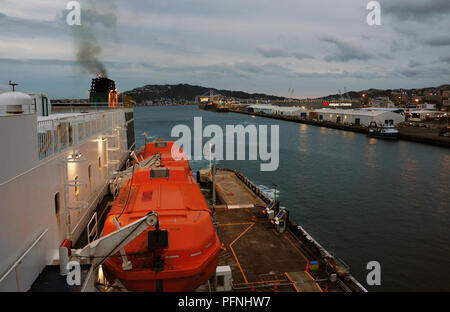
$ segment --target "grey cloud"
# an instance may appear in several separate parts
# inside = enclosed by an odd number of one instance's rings
[[[329,36],[326,36],[319,38],[321,41],[334,44],[338,50],[333,55],[329,55],[324,58],[327,62],[338,61],[343,62],[347,62],[351,60],[368,60],[374,58],[374,55],[366,51],[362,48],[352,43],[348,42]]]
[[[419,75],[420,73],[421,75],[421,71],[412,69],[400,69],[398,72],[404,76],[409,77],[414,77]]]
[[[59,23],[44,21],[35,20],[13,17],[7,15],[3,13],[0,13],[0,29],[2,29],[2,36],[18,38],[16,37],[29,38],[56,36],[64,35],[63,29]]]
[[[231,65],[222,64],[202,65],[196,65],[174,66],[156,65],[151,63],[139,62],[138,65],[148,69],[154,72],[169,73],[179,73],[199,74],[197,73],[206,74],[214,74],[218,76],[222,76],[227,74],[234,76],[239,76],[243,74],[235,67],[239,67],[235,64]]]
[[[423,42],[428,45],[431,46],[439,47],[440,46],[449,46],[450,44],[450,37],[448,36],[442,36],[438,37],[434,37],[426,39]]]
[[[382,13],[392,15],[400,19],[404,19],[413,20],[416,22],[421,22],[429,19],[433,17],[442,15],[450,13],[450,0],[394,0],[396,1],[389,0],[380,1]]]
[[[0,58],[0,64],[5,65],[35,65],[39,66],[46,65],[53,65],[60,66],[73,65],[77,62],[69,60],[51,59],[22,59],[4,58]]]
[[[286,57],[288,54],[286,52],[279,48],[260,47],[256,50],[263,56],[267,58],[282,57]]]
[[[0,65],[6,66],[10,65],[14,65],[37,66],[77,66],[77,60],[49,59],[24,59],[4,58],[0,58]],[[128,62],[116,62],[106,61],[105,64],[109,67],[116,69],[123,69],[128,68],[133,64]]]
[[[253,74],[260,73],[263,71],[262,67],[251,63],[245,62],[241,63],[239,63],[234,65],[235,68],[242,71]]]
[[[414,24],[412,23],[403,23],[401,24],[397,23],[393,25],[393,29],[397,32],[405,37],[411,37],[409,38],[417,37],[418,35],[417,31],[414,28]]]
[[[290,53],[277,47],[258,47],[257,51],[263,56],[267,58],[287,57],[291,57],[295,58],[299,60],[306,59],[314,59],[314,56],[311,55],[306,53],[300,52],[296,52]]]
[[[413,79],[434,79],[440,76],[447,80],[450,75],[450,69],[446,66],[423,66],[419,69],[407,68],[400,68],[392,72],[393,75],[397,74],[400,77],[405,77]]]
[[[378,56],[385,59],[390,60],[392,60],[396,58],[392,55],[387,53],[379,53]]]
[[[314,72],[304,73],[297,73],[297,76],[303,78],[317,78],[324,79],[328,78],[337,79],[351,78],[358,79],[376,79],[386,77],[384,76],[386,75],[375,72],[363,71],[359,71],[351,72],[344,70],[345,71],[336,72],[332,72],[318,73]]]
[[[246,78],[250,78],[255,75],[273,76],[278,77],[294,79],[296,78],[319,79],[338,79],[342,78],[371,79],[383,78],[385,75],[374,72],[369,72],[365,71],[361,72],[350,72],[346,71],[336,72],[296,72],[289,68],[272,63],[264,64],[259,64],[248,62],[239,62],[230,65],[224,64],[218,64],[195,66],[180,66],[174,67],[166,66],[162,66],[146,63],[139,63],[139,65],[156,72],[171,72],[182,73],[186,72],[192,74],[202,73],[211,74],[218,76],[229,75],[233,77]]]
[[[415,60],[410,60],[410,61],[408,65],[409,68],[414,68],[419,66],[423,64],[422,63]]]
[[[446,57],[441,57],[440,56],[439,61],[444,62],[450,64],[450,56]]]
[[[292,54],[293,56],[294,57],[300,60],[303,59],[314,59],[314,56],[304,53],[298,52]]]
[[[399,39],[395,39],[390,42],[390,46],[389,47],[391,52],[408,51],[410,51],[416,48],[415,43],[415,41],[410,41]]]

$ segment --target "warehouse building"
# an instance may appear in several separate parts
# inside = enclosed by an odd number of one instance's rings
[[[278,107],[278,106],[271,105],[267,104],[254,104],[256,105],[251,105],[247,107],[247,110],[251,112],[261,113],[268,114],[273,114],[274,112]]]
[[[405,117],[398,113],[392,111],[376,110],[345,109],[333,109],[323,108],[315,111],[318,120],[328,121],[346,124],[351,124],[368,126],[373,121],[380,125],[396,125],[400,123],[405,121]]]
[[[281,107],[277,106],[274,110],[274,114],[285,116],[298,116],[302,118],[306,118],[307,117],[310,110],[304,108],[298,107]]]

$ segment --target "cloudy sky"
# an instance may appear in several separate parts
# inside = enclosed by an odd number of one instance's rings
[[[219,88],[287,95],[290,88],[295,90],[294,97],[312,97],[336,93],[338,89],[359,90],[370,88],[408,88],[432,86],[450,83],[450,0],[381,0],[381,26],[369,26],[366,21],[368,0],[277,0],[229,0],[225,1],[203,0],[81,0],[81,26],[69,26],[66,22],[68,0],[0,0],[0,90],[6,90],[9,79],[18,82],[21,90],[46,92],[53,98],[87,97],[90,81],[100,62],[121,91],[148,84],[187,83]]]

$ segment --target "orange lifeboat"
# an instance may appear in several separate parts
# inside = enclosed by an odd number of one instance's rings
[[[123,259],[119,253],[110,258],[102,265],[105,276],[111,283],[117,279],[130,291],[167,291],[172,292],[193,291],[212,277],[217,267],[220,242],[212,221],[211,212],[198,185],[193,177],[185,154],[172,142],[157,142],[146,144],[144,151],[138,154],[138,159],[145,159],[157,153],[161,153],[161,167],[136,169],[133,176],[121,189],[105,221],[103,237],[118,229],[114,219],[118,220],[119,226],[122,227],[143,217],[151,211],[158,212],[159,224],[146,230],[123,248],[132,268],[123,267]],[[173,147],[182,156],[181,160],[173,159],[171,151]]]

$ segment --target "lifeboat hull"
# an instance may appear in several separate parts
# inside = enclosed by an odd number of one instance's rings
[[[206,282],[214,275],[217,266],[220,249],[220,241],[213,224],[211,212],[192,173],[186,156],[173,142],[146,144],[144,151],[138,155],[139,159],[145,159],[157,153],[161,154],[161,166],[157,168],[138,168],[121,189],[106,219],[102,235],[106,235],[117,230],[116,221],[122,228],[152,211],[158,214],[158,225],[150,227],[125,246],[124,250],[131,267],[123,267],[123,260],[119,252],[107,259],[102,266],[105,277],[112,285],[117,279],[130,291],[146,291],[187,292],[193,291]],[[173,150],[178,157],[173,157]]]
[[[127,272],[117,268],[113,268],[110,266],[104,266],[103,271],[108,281],[112,284],[118,278],[128,291],[139,292],[191,292],[207,282],[215,273],[218,262],[218,258],[219,250],[217,250],[211,259],[200,268],[190,270],[167,273],[154,274],[152,271],[145,271]]]

